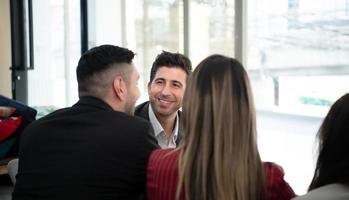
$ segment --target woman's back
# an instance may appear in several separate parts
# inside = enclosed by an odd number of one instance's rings
[[[151,155],[149,159],[147,173],[147,194],[148,200],[175,200],[178,178],[178,160],[179,150],[169,149],[164,149],[160,150],[155,150]],[[284,173],[280,167],[276,165],[266,161],[263,165],[265,170],[267,191],[267,195],[269,200],[288,200],[296,196],[292,189],[284,179]],[[185,199],[182,193],[180,200]]]

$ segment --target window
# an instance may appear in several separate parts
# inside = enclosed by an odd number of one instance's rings
[[[308,1],[290,0],[286,1],[268,0],[261,1],[251,0],[248,9],[248,67],[255,82],[258,82],[257,101],[258,106],[267,109],[278,109],[286,112],[303,115],[316,115],[320,117],[325,115],[329,106],[337,99],[347,91],[344,81],[349,79],[348,73],[349,53],[348,36],[348,16],[345,12],[345,1],[341,0],[331,1]],[[268,99],[264,98],[259,101],[258,96],[268,96]]]
[[[298,194],[305,193],[312,177],[315,164],[315,135],[322,121],[332,103],[342,95],[348,92],[349,70],[349,34],[349,16],[345,9],[347,1],[343,0],[328,1],[324,0],[249,0],[248,5],[248,19],[247,66],[252,82],[255,101],[258,111],[258,129],[260,148],[262,159],[274,161],[280,164],[284,167],[287,179]]]
[[[80,10],[80,0],[33,0],[33,21],[34,43],[34,49],[35,63],[34,70],[28,71],[28,80],[29,94],[28,101],[29,105],[37,107],[48,106],[55,108],[73,104],[77,99],[77,87],[75,71],[78,60],[80,56],[80,17],[78,10]]]
[[[142,0],[122,1],[107,0],[103,1],[94,1],[94,6],[92,6],[92,14],[94,11],[95,19],[92,24],[95,28],[91,30],[94,38],[91,39],[92,46],[95,46],[107,43],[126,47],[135,52],[136,56],[134,61],[139,71],[141,77],[139,83],[142,95],[138,102],[144,101],[148,99],[147,91],[147,84],[149,80],[149,76],[152,63],[157,55],[163,50],[183,53],[183,2],[180,0]]]
[[[126,1],[126,23],[127,30],[126,35],[127,46],[132,48],[137,54],[136,63],[139,69],[141,77],[140,84],[142,91],[143,89],[142,95],[138,102],[142,102],[148,99],[147,88],[147,84],[149,80],[150,72],[152,64],[158,54],[163,50],[167,51],[183,53],[183,4],[182,0],[136,0],[132,1]]]
[[[234,57],[234,43],[235,38],[234,23],[234,15],[235,13],[234,0],[217,0],[213,1],[201,0],[193,0],[188,4],[190,5],[189,18],[189,31],[190,35],[189,40],[189,56],[192,61],[194,66],[210,54],[222,54]]]

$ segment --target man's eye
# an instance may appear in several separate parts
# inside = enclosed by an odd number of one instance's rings
[[[178,84],[174,84],[172,85],[176,88],[180,88],[182,86]]]

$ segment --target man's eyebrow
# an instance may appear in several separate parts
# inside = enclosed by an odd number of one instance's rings
[[[177,80],[171,80],[171,82],[181,84],[179,85],[183,85],[183,83]]]
[[[183,83],[179,81],[174,79],[175,80],[167,80],[169,81],[167,82],[176,83],[181,85],[185,85]],[[167,81],[166,79],[162,77],[157,77],[159,78],[156,78],[152,81],[156,82],[154,81],[160,81],[158,80],[163,81]]]
[[[154,81],[161,80],[166,80],[164,78],[160,77],[156,78],[155,77]]]

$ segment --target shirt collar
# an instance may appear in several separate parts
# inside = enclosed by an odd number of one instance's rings
[[[148,107],[149,118],[152,125],[155,133],[155,137],[156,137],[162,132],[164,132],[164,130],[160,123],[155,115],[151,105],[150,103]],[[176,140],[178,135],[179,121],[178,113],[177,111],[175,122],[176,120],[174,129],[172,133],[173,139]]]

